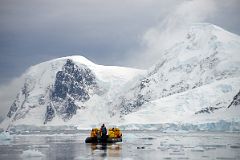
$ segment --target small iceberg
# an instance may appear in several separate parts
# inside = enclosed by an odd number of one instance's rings
[[[21,158],[25,159],[29,159],[31,157],[36,157],[36,159],[40,159],[45,156],[44,155],[44,154],[39,151],[35,149],[31,149],[23,151],[22,155],[21,153]]]
[[[2,141],[11,140],[12,138],[12,136],[8,133],[10,132],[3,132],[1,133],[0,134],[0,141]]]

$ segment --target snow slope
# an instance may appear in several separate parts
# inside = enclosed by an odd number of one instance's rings
[[[155,100],[149,102],[142,105],[141,109],[126,115],[120,125],[127,126],[133,124],[133,126],[139,125],[144,128],[144,126],[141,126],[142,124],[147,126],[147,124],[165,124],[169,123],[178,124],[194,124],[215,123],[221,120],[229,122],[240,122],[240,106],[235,106],[231,108],[226,108],[231,102],[233,95],[233,93],[238,92],[237,88],[240,84],[239,78],[232,78],[230,79],[224,80],[203,86],[189,91],[183,92],[162,98]],[[199,111],[208,106],[212,106],[220,109],[217,109],[209,112],[196,114]]]

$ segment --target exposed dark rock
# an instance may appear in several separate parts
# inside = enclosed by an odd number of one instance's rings
[[[73,100],[69,98],[66,102],[62,111],[61,110],[61,114],[63,114],[63,119],[66,120],[71,119],[74,114],[76,114],[76,112],[78,108],[78,106],[74,104],[74,100]]]
[[[8,111],[7,117],[11,118],[13,114],[17,111],[18,107],[17,105],[17,101],[15,100],[13,104],[11,106],[9,112]]]
[[[56,79],[53,88],[51,95],[50,93],[50,98],[55,106],[57,107],[56,110],[62,117],[65,120],[71,119],[73,115],[76,114],[77,109],[79,108],[75,103],[76,99],[78,101],[85,102],[89,100],[90,98],[90,91],[94,91],[91,93],[93,93],[98,90],[98,88],[95,75],[92,72],[86,65],[78,66],[71,60],[69,58],[66,63],[63,67],[61,71],[58,71],[56,75]]]
[[[142,89],[147,86],[147,84],[151,81],[149,79],[145,79],[141,81],[140,85],[140,89]]]
[[[71,61],[73,60],[67,60],[66,64],[63,66],[63,70],[57,72],[54,87],[51,98],[53,101],[57,101],[66,100],[67,96],[67,95],[77,100],[84,102],[90,99],[89,90],[91,88],[96,88],[97,86],[95,77],[91,70],[85,66],[80,68]]]
[[[217,107],[207,107],[205,108],[204,108],[199,111],[195,112],[195,114],[209,113],[208,114],[215,112],[213,111],[215,110],[217,110],[223,107],[215,108]]]
[[[45,103],[45,98],[46,97],[42,96],[38,99],[39,105],[44,105]]]
[[[229,109],[231,106],[235,106],[240,105],[240,91],[236,94],[238,95],[235,95],[232,101],[228,107]]]
[[[127,114],[137,110],[137,109],[141,107],[144,103],[149,101],[150,100],[146,99],[145,98],[143,95],[139,94],[138,93],[136,100],[132,101],[126,100],[126,99],[122,97],[123,98],[122,100],[121,107],[121,111],[120,111],[122,115],[127,115]]]
[[[44,124],[45,124],[49,121],[50,121],[54,118],[55,114],[54,108],[51,103],[47,106],[47,109],[45,115],[45,119]]]

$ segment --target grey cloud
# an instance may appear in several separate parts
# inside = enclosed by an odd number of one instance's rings
[[[224,0],[188,0],[183,2],[175,7],[173,11],[168,14],[164,19],[157,24],[151,27],[143,34],[142,39],[142,47],[136,51],[132,51],[131,58],[128,58],[128,62],[136,66],[144,68],[149,67],[155,63],[163,58],[161,53],[166,49],[170,47],[175,43],[179,41],[184,38],[187,26],[197,23],[205,22],[215,24],[231,32],[238,34],[240,30],[236,28],[240,25],[240,20],[236,17],[240,12],[240,5],[239,1],[235,0],[226,1]]]
[[[29,66],[52,58],[75,54],[81,54],[97,63],[108,65],[128,65],[122,57],[127,57],[128,51],[139,47],[140,38],[146,29],[153,25],[160,19],[166,15],[173,6],[179,3],[177,0],[162,1],[152,0],[125,0],[121,1],[103,0],[73,0],[69,1],[61,0],[40,0],[2,0],[0,3],[0,53],[0,59],[5,59],[0,64],[0,68],[4,67],[1,71],[1,77],[9,77],[9,79],[20,74]],[[7,78],[0,78],[0,83],[4,83]],[[13,67],[5,68],[6,65],[14,66]],[[11,74],[6,73],[11,72]]]

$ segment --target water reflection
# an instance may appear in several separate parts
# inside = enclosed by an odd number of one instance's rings
[[[89,144],[91,149],[91,156],[98,159],[106,159],[106,157],[114,159],[121,159],[122,151],[122,144],[120,143],[116,144]]]
[[[197,133],[181,134],[166,134],[155,132],[140,133],[136,132],[128,132],[124,138],[122,143],[110,144],[86,144],[84,140],[88,135],[88,133],[79,135],[13,135],[12,139],[5,142],[0,140],[0,160],[42,159],[47,160],[55,159],[60,160],[78,160],[91,159],[101,160],[108,159],[112,160],[127,159],[137,159],[141,160],[148,159],[148,160],[155,159],[189,159],[193,160],[206,159],[211,159],[215,160],[224,159],[240,159],[240,137],[239,133]],[[29,155],[23,154],[26,150]]]

